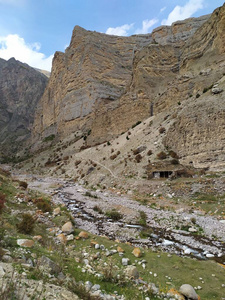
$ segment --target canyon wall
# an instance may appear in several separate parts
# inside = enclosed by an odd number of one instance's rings
[[[33,124],[34,114],[36,106],[42,95],[47,84],[47,77],[29,66],[18,61],[12,58],[7,61],[0,59],[0,161],[4,157],[10,156],[15,154],[20,150],[26,147],[26,142],[30,136],[30,132]]]

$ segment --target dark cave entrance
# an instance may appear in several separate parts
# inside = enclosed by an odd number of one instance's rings
[[[153,178],[169,178],[172,174],[174,172],[170,171],[156,171],[158,172],[153,172]]]

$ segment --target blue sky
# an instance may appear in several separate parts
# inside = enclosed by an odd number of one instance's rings
[[[216,8],[224,4],[224,0],[166,0],[159,1],[151,0],[0,0],[0,57],[7,59],[13,57],[34,67],[50,70],[51,66],[51,61],[55,51],[64,51],[65,47],[69,45],[74,26],[78,25],[88,30],[93,30],[105,33],[119,35],[131,35],[137,33],[146,33],[150,32],[155,28],[163,24],[170,25],[172,22],[190,17],[195,17],[210,13]]]

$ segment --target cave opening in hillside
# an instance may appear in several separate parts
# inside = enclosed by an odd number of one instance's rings
[[[158,172],[153,172],[153,178],[168,178],[172,175],[172,171],[156,171]]]

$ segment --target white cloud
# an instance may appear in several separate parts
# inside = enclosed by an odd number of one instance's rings
[[[0,36],[0,57],[6,60],[10,59],[12,57],[24,63],[26,63],[33,67],[45,70],[51,71],[51,68],[53,55],[46,57],[43,53],[39,52],[41,47],[40,43],[27,44],[23,38],[16,34],[9,34],[11,35],[4,36]]]
[[[166,10],[166,6],[160,9],[160,13],[161,13]]]
[[[135,32],[135,34],[144,34],[148,33],[150,28],[158,22],[158,19],[152,19],[150,20],[144,20],[142,23],[142,27],[141,29],[137,29]]]
[[[110,27],[106,30],[106,34],[113,35],[122,36],[126,36],[128,35],[128,31],[135,25],[133,24],[125,24],[119,27],[115,27],[115,28]]]
[[[203,6],[204,0],[189,0],[183,7],[178,5],[173,10],[169,15],[168,18],[163,20],[161,24],[164,25],[170,25],[174,22],[178,20],[183,20],[190,17],[199,10],[203,8]]]

